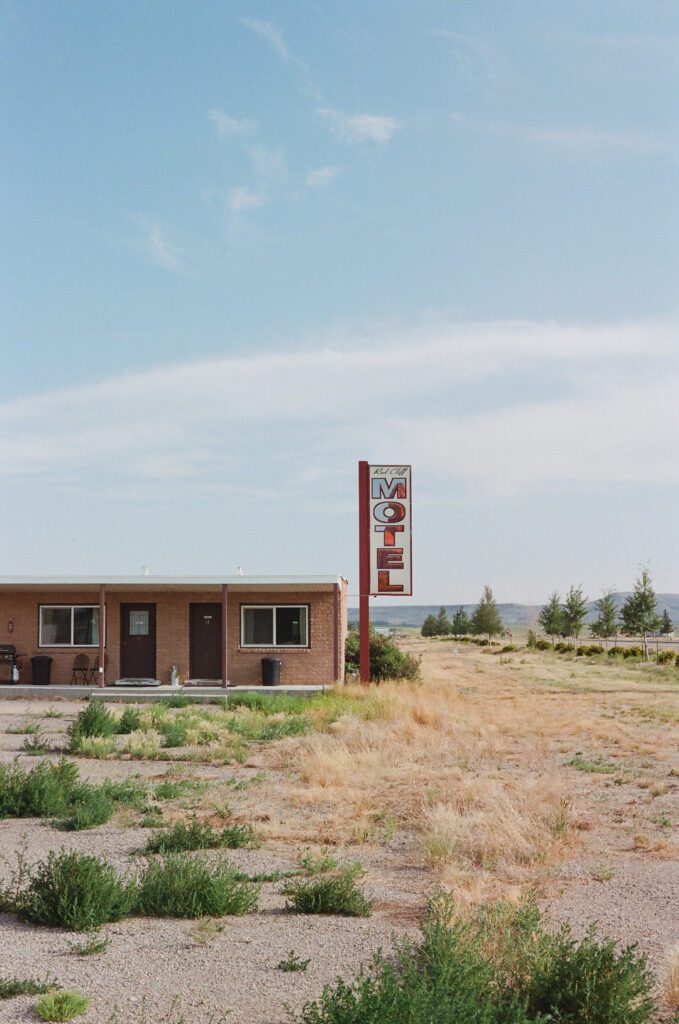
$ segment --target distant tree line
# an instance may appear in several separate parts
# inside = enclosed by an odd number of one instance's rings
[[[591,636],[606,639],[619,634],[643,637],[645,655],[648,651],[647,636],[656,634],[667,635],[673,632],[674,626],[666,608],[660,615],[649,567],[641,567],[632,592],[625,600],[618,612],[613,591],[608,590],[595,602],[596,618],[589,626]],[[579,637],[585,623],[588,599],[584,596],[582,585],[570,587],[563,602],[556,590],[540,611],[538,621],[549,637]]]
[[[421,634],[426,637],[446,636],[485,635],[490,641],[493,636],[502,634],[505,629],[490,586],[486,586],[478,603],[470,617],[462,606],[458,607],[451,621],[448,616],[445,607],[441,607],[438,615],[429,614],[422,625]]]

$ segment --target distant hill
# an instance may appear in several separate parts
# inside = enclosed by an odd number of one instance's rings
[[[383,604],[376,600],[371,603],[371,622],[375,625],[420,627],[429,614],[437,615],[441,605],[415,605]],[[510,627],[522,627],[529,628],[536,625],[541,606],[512,603],[497,604],[503,622]],[[679,625],[679,594],[657,594],[657,604],[661,614],[666,607],[673,622]],[[355,622],[358,618],[358,608],[352,607],[348,609],[348,622]],[[460,604],[444,604],[447,614],[451,619]],[[595,601],[588,603],[588,621],[595,618]],[[621,592],[614,595],[618,608],[629,594]],[[470,615],[475,606],[471,604],[461,605]]]

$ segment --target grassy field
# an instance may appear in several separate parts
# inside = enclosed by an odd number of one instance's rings
[[[653,967],[660,1018],[679,1003],[679,825],[679,671],[673,667],[525,651],[510,652],[413,637],[402,645],[421,659],[422,682],[346,688],[331,695],[195,705],[106,708],[68,702],[6,702],[0,710],[4,773],[0,786],[5,913],[1,918],[0,977],[15,980],[26,963],[40,963],[64,991],[82,991],[89,1000],[83,1021],[109,1021],[114,999],[118,1024],[157,1020],[285,1021],[284,1002],[300,1009],[340,973],[350,973],[398,934],[417,940],[428,901],[445,891],[456,918],[472,920],[479,906],[532,899],[543,909],[548,930],[569,921],[577,938],[594,922],[620,944],[636,942]],[[91,942],[55,922],[57,931],[30,923],[31,907],[46,915],[45,890],[80,870],[108,887],[110,906],[90,957],[73,952]],[[35,997],[20,994],[0,1003],[0,1020],[33,1020]],[[90,857],[106,863],[101,870],[65,857]],[[62,757],[78,768],[57,768]],[[37,899],[34,876],[44,878]]]

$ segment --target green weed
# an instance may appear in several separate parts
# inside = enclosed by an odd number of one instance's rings
[[[327,914],[358,917],[366,917],[372,914],[372,902],[357,885],[357,881],[363,873],[361,866],[357,864],[343,868],[335,874],[329,874],[307,880],[295,880],[288,882],[282,891],[287,898],[286,909],[297,913],[310,914]]]
[[[74,1017],[85,1013],[89,1006],[90,999],[79,993],[74,991],[59,991],[46,994],[37,1002],[35,1009],[37,1014],[45,1021],[58,1022],[65,1022],[70,1020]]]

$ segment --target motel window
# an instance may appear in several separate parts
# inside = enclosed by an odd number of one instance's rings
[[[255,605],[244,605],[241,609],[241,646],[246,647],[305,647],[309,646],[308,631],[309,608],[305,605],[300,606],[284,605],[273,606]]]
[[[99,606],[84,606],[42,605],[40,609],[39,632],[39,647],[71,646],[78,647],[88,646],[95,647],[99,645]]]

